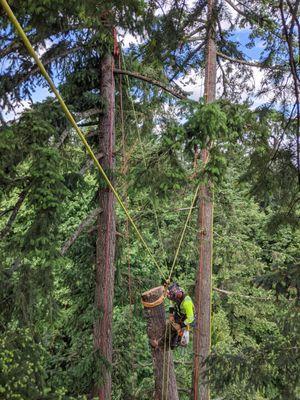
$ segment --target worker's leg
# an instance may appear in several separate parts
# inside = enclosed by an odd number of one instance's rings
[[[171,321],[167,321],[166,328],[166,345],[173,349],[178,346],[178,342],[179,336],[177,331],[174,327],[173,325],[174,325]]]

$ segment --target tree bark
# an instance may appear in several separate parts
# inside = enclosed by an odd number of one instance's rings
[[[153,362],[155,382],[155,387],[154,400],[179,400],[172,352],[169,348],[168,339],[165,345],[166,333],[166,324],[164,304],[163,301],[161,304],[150,308],[144,306],[145,316],[147,319],[147,331],[151,348]],[[145,302],[152,303],[161,297],[163,293],[163,286],[152,288],[152,289],[142,294],[142,300]]]
[[[207,381],[206,368],[206,360],[210,352],[211,338],[211,300],[212,254],[213,234],[212,230],[213,224],[213,187],[212,183],[209,179],[208,182],[201,185],[199,193],[199,208],[198,215],[199,237],[199,262],[196,277],[195,302],[195,307],[197,318],[197,323],[194,332],[194,355],[193,378],[193,389],[191,398],[194,400],[209,400],[210,396],[209,385]],[[215,26],[213,13],[215,0],[208,0],[208,20],[206,54],[205,81],[205,87],[204,92],[205,102],[209,103],[215,100],[216,86],[216,57]],[[208,142],[201,152],[201,156],[205,171],[205,166],[209,157],[209,149],[211,144]]]
[[[100,358],[100,372],[99,381],[95,383],[94,394],[101,400],[107,400],[111,399],[111,377],[112,355],[112,319],[114,287],[114,265],[116,234],[114,202],[115,203],[114,195],[103,180],[101,180],[99,191],[99,207],[102,211],[99,215],[97,221],[96,264],[96,271],[95,304],[97,311],[97,318],[94,324],[94,343],[95,355]],[[99,150],[103,155],[100,163],[112,181],[114,168],[114,148],[115,142],[114,119],[115,102],[114,98],[115,86],[113,73],[114,65],[114,61],[113,57],[110,53],[106,53],[103,57],[101,63],[100,91],[105,108],[104,112],[100,115],[99,138]]]

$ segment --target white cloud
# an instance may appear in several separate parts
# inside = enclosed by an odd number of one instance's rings
[[[142,37],[138,35],[133,35],[129,33],[125,33],[124,31],[119,30],[118,33],[118,41],[121,42],[123,47],[125,48],[129,48],[131,44],[141,44],[142,42]]]
[[[189,98],[193,100],[199,101],[199,98],[203,96],[204,90],[204,78],[203,73],[199,72],[194,71],[196,70],[192,70],[183,78],[182,78],[175,80],[175,83],[184,91],[188,93],[189,93]]]
[[[42,57],[45,53],[51,46],[52,44],[52,40],[47,39],[44,44],[40,44],[36,50],[35,48],[36,54],[37,52],[38,57]]]

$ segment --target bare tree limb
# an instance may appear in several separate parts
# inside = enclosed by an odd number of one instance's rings
[[[94,160],[89,157],[86,161],[85,163],[80,170],[80,175],[84,175],[88,169],[92,167],[94,164]],[[99,154],[95,154],[96,157],[99,161],[102,157],[103,159],[104,154],[102,153],[97,153]]]
[[[166,86],[161,82],[151,78],[142,75],[136,72],[127,71],[127,70],[114,69],[114,73],[116,74],[120,74],[127,75],[140,80],[147,82],[160,88],[177,98],[182,100],[186,100],[187,98],[187,93],[182,94]]]
[[[0,217],[1,217],[10,212],[14,210],[14,207],[11,207],[7,209],[0,212]]]
[[[29,186],[21,192],[17,201],[13,209],[12,213],[5,226],[0,232],[0,238],[3,239],[9,232],[15,219],[16,219],[18,212],[20,209],[24,201],[29,190],[31,185],[27,185]]]
[[[217,55],[222,58],[232,62],[241,64],[253,67],[261,68],[265,69],[278,70],[285,70],[287,69],[283,66],[279,65],[269,66],[262,63],[258,62],[249,61],[241,59],[237,59],[229,56],[223,53],[219,52],[217,52]]]
[[[95,222],[96,218],[102,210],[100,208],[96,208],[98,209],[93,210],[81,223],[75,231],[71,236],[64,244],[62,247],[60,252],[63,257],[69,249],[75,242],[84,230],[86,228]]]
[[[101,111],[101,109],[95,108],[88,110],[78,115],[79,119],[78,124],[85,119],[86,119],[94,115],[96,115],[100,113]],[[68,136],[72,128],[69,125],[63,132],[59,139],[59,141],[56,145],[56,146],[54,147],[59,148],[61,147]]]
[[[241,9],[235,4],[230,0],[225,0],[238,14],[244,16],[242,17],[248,18],[249,16],[248,14]]]
[[[75,114],[79,116],[79,123],[82,120],[86,119],[92,116],[99,114],[102,110],[98,108],[94,108],[87,110],[79,114]]]
[[[99,134],[98,129],[93,129],[91,130],[87,133],[85,137],[88,138],[90,138],[95,136]]]

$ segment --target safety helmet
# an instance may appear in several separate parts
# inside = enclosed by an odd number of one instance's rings
[[[167,291],[167,295],[168,299],[169,299],[173,301],[177,301],[181,299],[183,294],[184,294],[184,290],[176,283],[174,283],[168,287]]]

